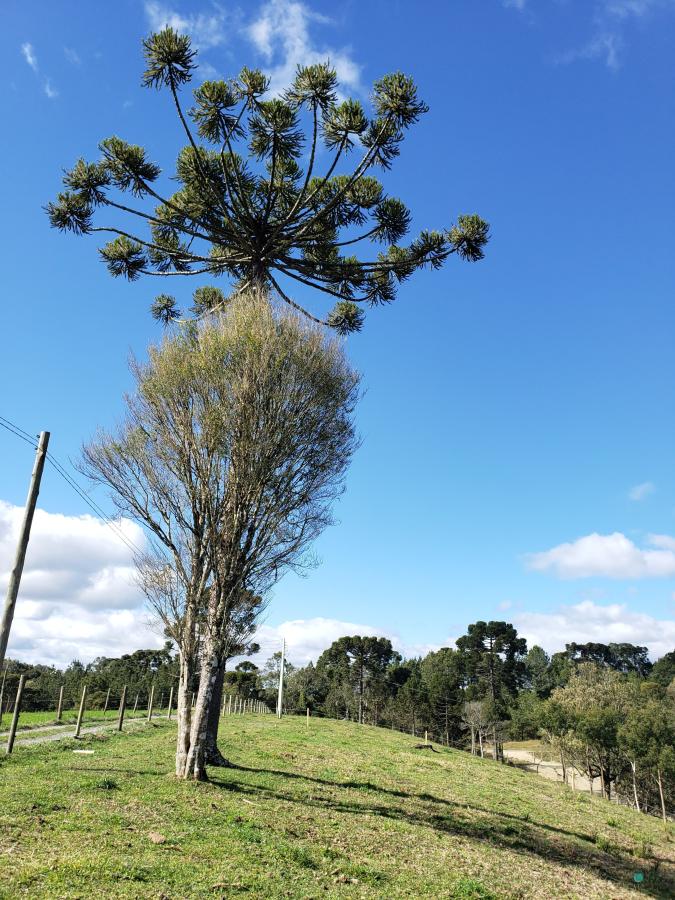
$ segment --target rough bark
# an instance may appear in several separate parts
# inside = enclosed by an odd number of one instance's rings
[[[222,661],[219,666],[213,688],[212,698],[208,714],[206,743],[205,748],[205,761],[207,765],[223,767],[231,765],[218,748],[218,734],[223,693],[224,678],[226,669],[226,662]]]

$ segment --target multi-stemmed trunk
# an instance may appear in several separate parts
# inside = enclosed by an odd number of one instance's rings
[[[183,779],[206,780],[206,755],[209,713],[211,708],[220,665],[220,650],[213,634],[206,633],[202,648],[199,687],[189,721],[189,735],[184,748],[179,745],[180,763],[177,755],[177,775]]]
[[[218,733],[220,721],[226,661],[222,660],[219,666],[215,681],[208,715],[205,754],[205,761],[207,765],[225,767],[230,765],[229,761],[223,756],[218,747]]]

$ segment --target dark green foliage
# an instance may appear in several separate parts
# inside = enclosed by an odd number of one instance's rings
[[[650,677],[665,688],[669,686],[675,678],[675,650],[666,654],[655,663],[652,669]]]
[[[478,697],[487,697],[497,704],[503,704],[509,696],[514,697],[526,678],[525,656],[527,648],[525,639],[518,637],[516,629],[509,623],[498,621],[484,622],[480,621],[468,627],[467,634],[456,640],[457,649],[465,655],[465,673],[469,684],[473,686]]]
[[[269,78],[260,71],[244,68],[235,79],[204,82],[193,91],[194,103],[186,116],[180,104],[179,89],[191,80],[196,58],[188,38],[167,27],[143,42],[146,65],[144,86],[169,89],[188,144],[179,152],[176,167],[177,191],[165,197],[154,187],[161,172],[142,148],[114,136],[100,142],[101,160],[89,163],[81,159],[64,178],[65,191],[46,207],[52,226],[77,233],[106,232],[116,235],[100,252],[111,274],[134,280],[142,274],[164,277],[195,274],[228,277],[238,290],[249,284],[276,293],[294,308],[344,334],[360,331],[364,322],[363,306],[391,303],[400,284],[421,267],[439,268],[452,253],[467,261],[481,260],[489,235],[488,225],[478,215],[462,215],[446,230],[424,230],[406,246],[401,243],[411,227],[410,213],[401,201],[387,195],[372,170],[389,168],[399,151],[406,132],[428,110],[411,78],[397,71],[374,82],[371,120],[356,99],[338,101],[336,73],[327,62],[298,67],[293,83],[282,96],[268,98]],[[287,296],[288,285],[307,285],[334,303],[334,309],[318,318]],[[133,222],[144,221],[151,233],[145,236],[109,225],[93,226],[95,211],[121,210]],[[153,315],[166,324],[178,318],[177,308],[163,293],[153,307]],[[115,192],[151,201],[155,208],[131,209]],[[317,151],[322,143],[333,156],[325,171],[317,175]],[[193,311],[199,317],[219,304],[197,301]],[[345,250],[362,242],[369,248],[364,259]],[[361,160],[345,168],[349,154],[360,146]]]

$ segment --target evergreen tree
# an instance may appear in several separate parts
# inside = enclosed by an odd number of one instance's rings
[[[205,81],[193,91],[193,106],[185,113],[180,90],[192,80],[196,55],[189,38],[168,27],[144,41],[146,88],[168,89],[187,142],[178,155],[175,177],[179,189],[167,196],[159,190],[160,169],[142,148],[113,135],[100,143],[101,157],[93,163],[80,159],[64,178],[64,191],[46,207],[52,227],[77,234],[108,233],[114,238],[98,251],[113,276],[137,277],[225,276],[241,290],[250,284],[275,293],[295,309],[344,333],[360,330],[364,318],[363,307],[389,303],[396,297],[397,286],[421,267],[439,268],[452,253],[470,262],[483,258],[489,227],[478,215],[459,215],[455,224],[441,231],[424,230],[406,246],[401,243],[411,227],[411,214],[400,199],[387,195],[373,170],[387,170],[398,156],[405,133],[428,110],[411,78],[397,71],[374,83],[371,119],[357,99],[338,100],[336,72],[326,63],[298,67],[293,83],[281,96],[269,97],[270,79],[263,72],[246,68],[229,81]],[[336,303],[328,316],[315,316],[288,296],[289,285],[309,286]],[[194,312],[199,315],[224,303],[221,291],[208,286],[195,293]],[[166,323],[180,317],[175,298],[163,292],[154,300],[153,315]],[[322,146],[331,156],[325,172],[317,173]],[[341,172],[348,156],[358,146],[360,161]],[[363,241],[368,250],[362,259],[353,252]]]

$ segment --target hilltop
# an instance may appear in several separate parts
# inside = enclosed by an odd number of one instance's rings
[[[213,780],[204,784],[179,783],[171,776],[176,727],[163,722],[126,735],[91,735],[81,740],[20,749],[0,762],[0,896],[165,898],[202,897],[423,897],[473,898],[628,897],[635,894],[634,873],[645,873],[640,890],[647,897],[667,897],[675,890],[675,830],[658,820],[515,769],[450,749],[420,750],[411,736],[335,720],[286,718],[248,716],[224,720],[223,744],[236,767],[211,771]],[[94,750],[92,754],[73,754],[73,748]]]

